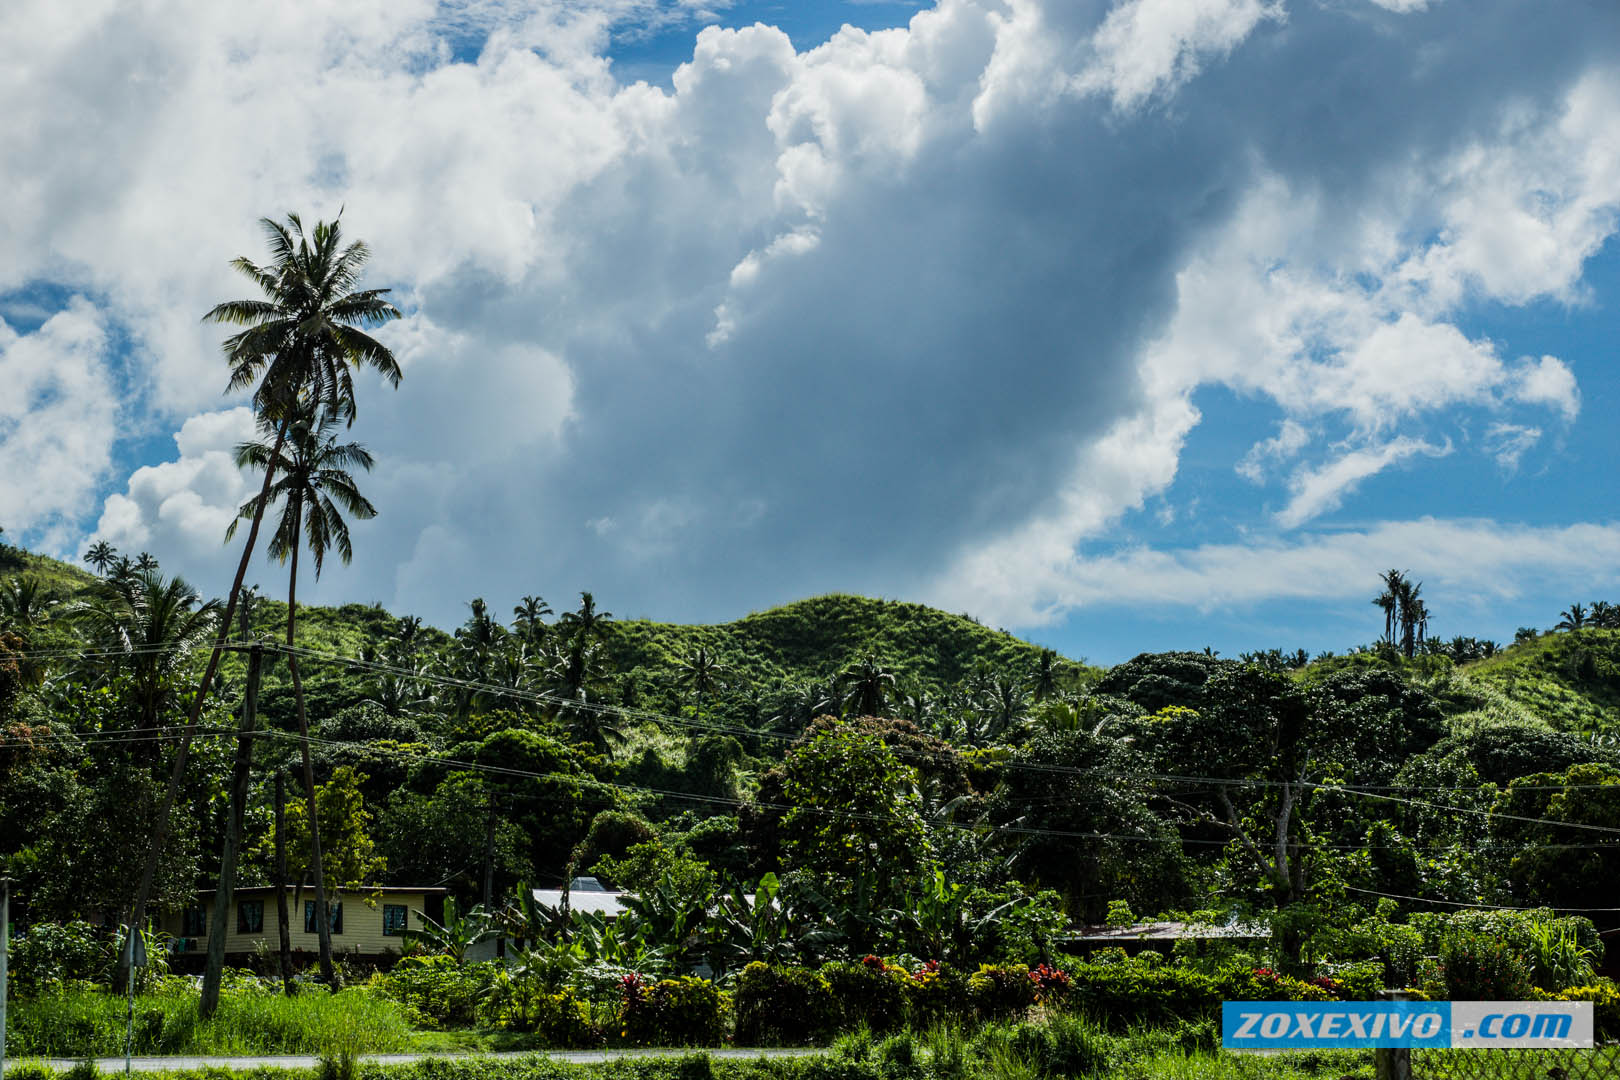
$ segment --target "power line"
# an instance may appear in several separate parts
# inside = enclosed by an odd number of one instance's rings
[[[1342,886],[1348,891],[1386,898],[1461,908],[1504,911],[1532,911],[1549,910],[1558,912],[1581,913],[1607,913],[1620,912],[1620,907],[1557,907],[1544,905],[1537,907],[1522,907],[1449,901],[1382,892],[1348,886]]]

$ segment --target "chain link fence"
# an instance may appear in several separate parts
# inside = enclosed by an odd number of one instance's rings
[[[1608,1045],[1592,1049],[1574,1050],[1415,1050],[1411,1052],[1411,1080],[1620,1080],[1620,1045]]]

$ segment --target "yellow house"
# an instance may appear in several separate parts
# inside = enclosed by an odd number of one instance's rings
[[[328,894],[332,924],[331,940],[333,952],[372,957],[401,950],[404,929],[421,927],[420,912],[437,921],[442,919],[445,887],[372,887]],[[235,888],[225,928],[225,952],[228,960],[239,961],[256,955],[262,948],[273,951],[279,947],[276,890],[272,887]],[[220,929],[213,924],[214,892],[201,891],[195,904],[180,911],[165,913],[160,926],[175,938],[174,953],[179,957],[206,955],[210,936]],[[291,949],[313,955],[319,951],[314,890],[287,888]]]

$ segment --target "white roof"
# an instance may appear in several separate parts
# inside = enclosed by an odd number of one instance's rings
[[[573,885],[570,890],[568,907],[573,911],[594,913],[611,917],[615,917],[627,910],[621,899],[625,894],[619,891],[606,889],[593,879],[586,879],[592,882],[590,886]],[[563,891],[559,889],[533,889],[532,894],[536,902],[554,909],[561,908],[563,901]]]

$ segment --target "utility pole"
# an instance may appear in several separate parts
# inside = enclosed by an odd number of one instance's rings
[[[230,792],[230,798],[219,877],[215,893],[206,964],[199,1004],[199,1016],[206,1020],[214,1014],[218,1006],[239,845],[251,772],[252,747],[263,658],[263,647],[255,643],[249,650],[249,666]]]
[[[7,1002],[10,904],[10,889],[15,882],[8,877],[0,876],[0,1076],[4,1075],[6,1040],[6,1008]]]
[[[275,886],[277,901],[279,965],[285,994],[290,997],[294,991],[293,974],[291,956],[289,911],[286,893],[288,876],[284,836],[285,826],[285,774],[278,768],[275,778]]]
[[[494,847],[496,816],[496,800],[493,790],[489,794],[486,833],[483,900],[486,917],[494,917]],[[505,959],[504,936],[498,935],[496,939],[496,955],[498,959]]]

